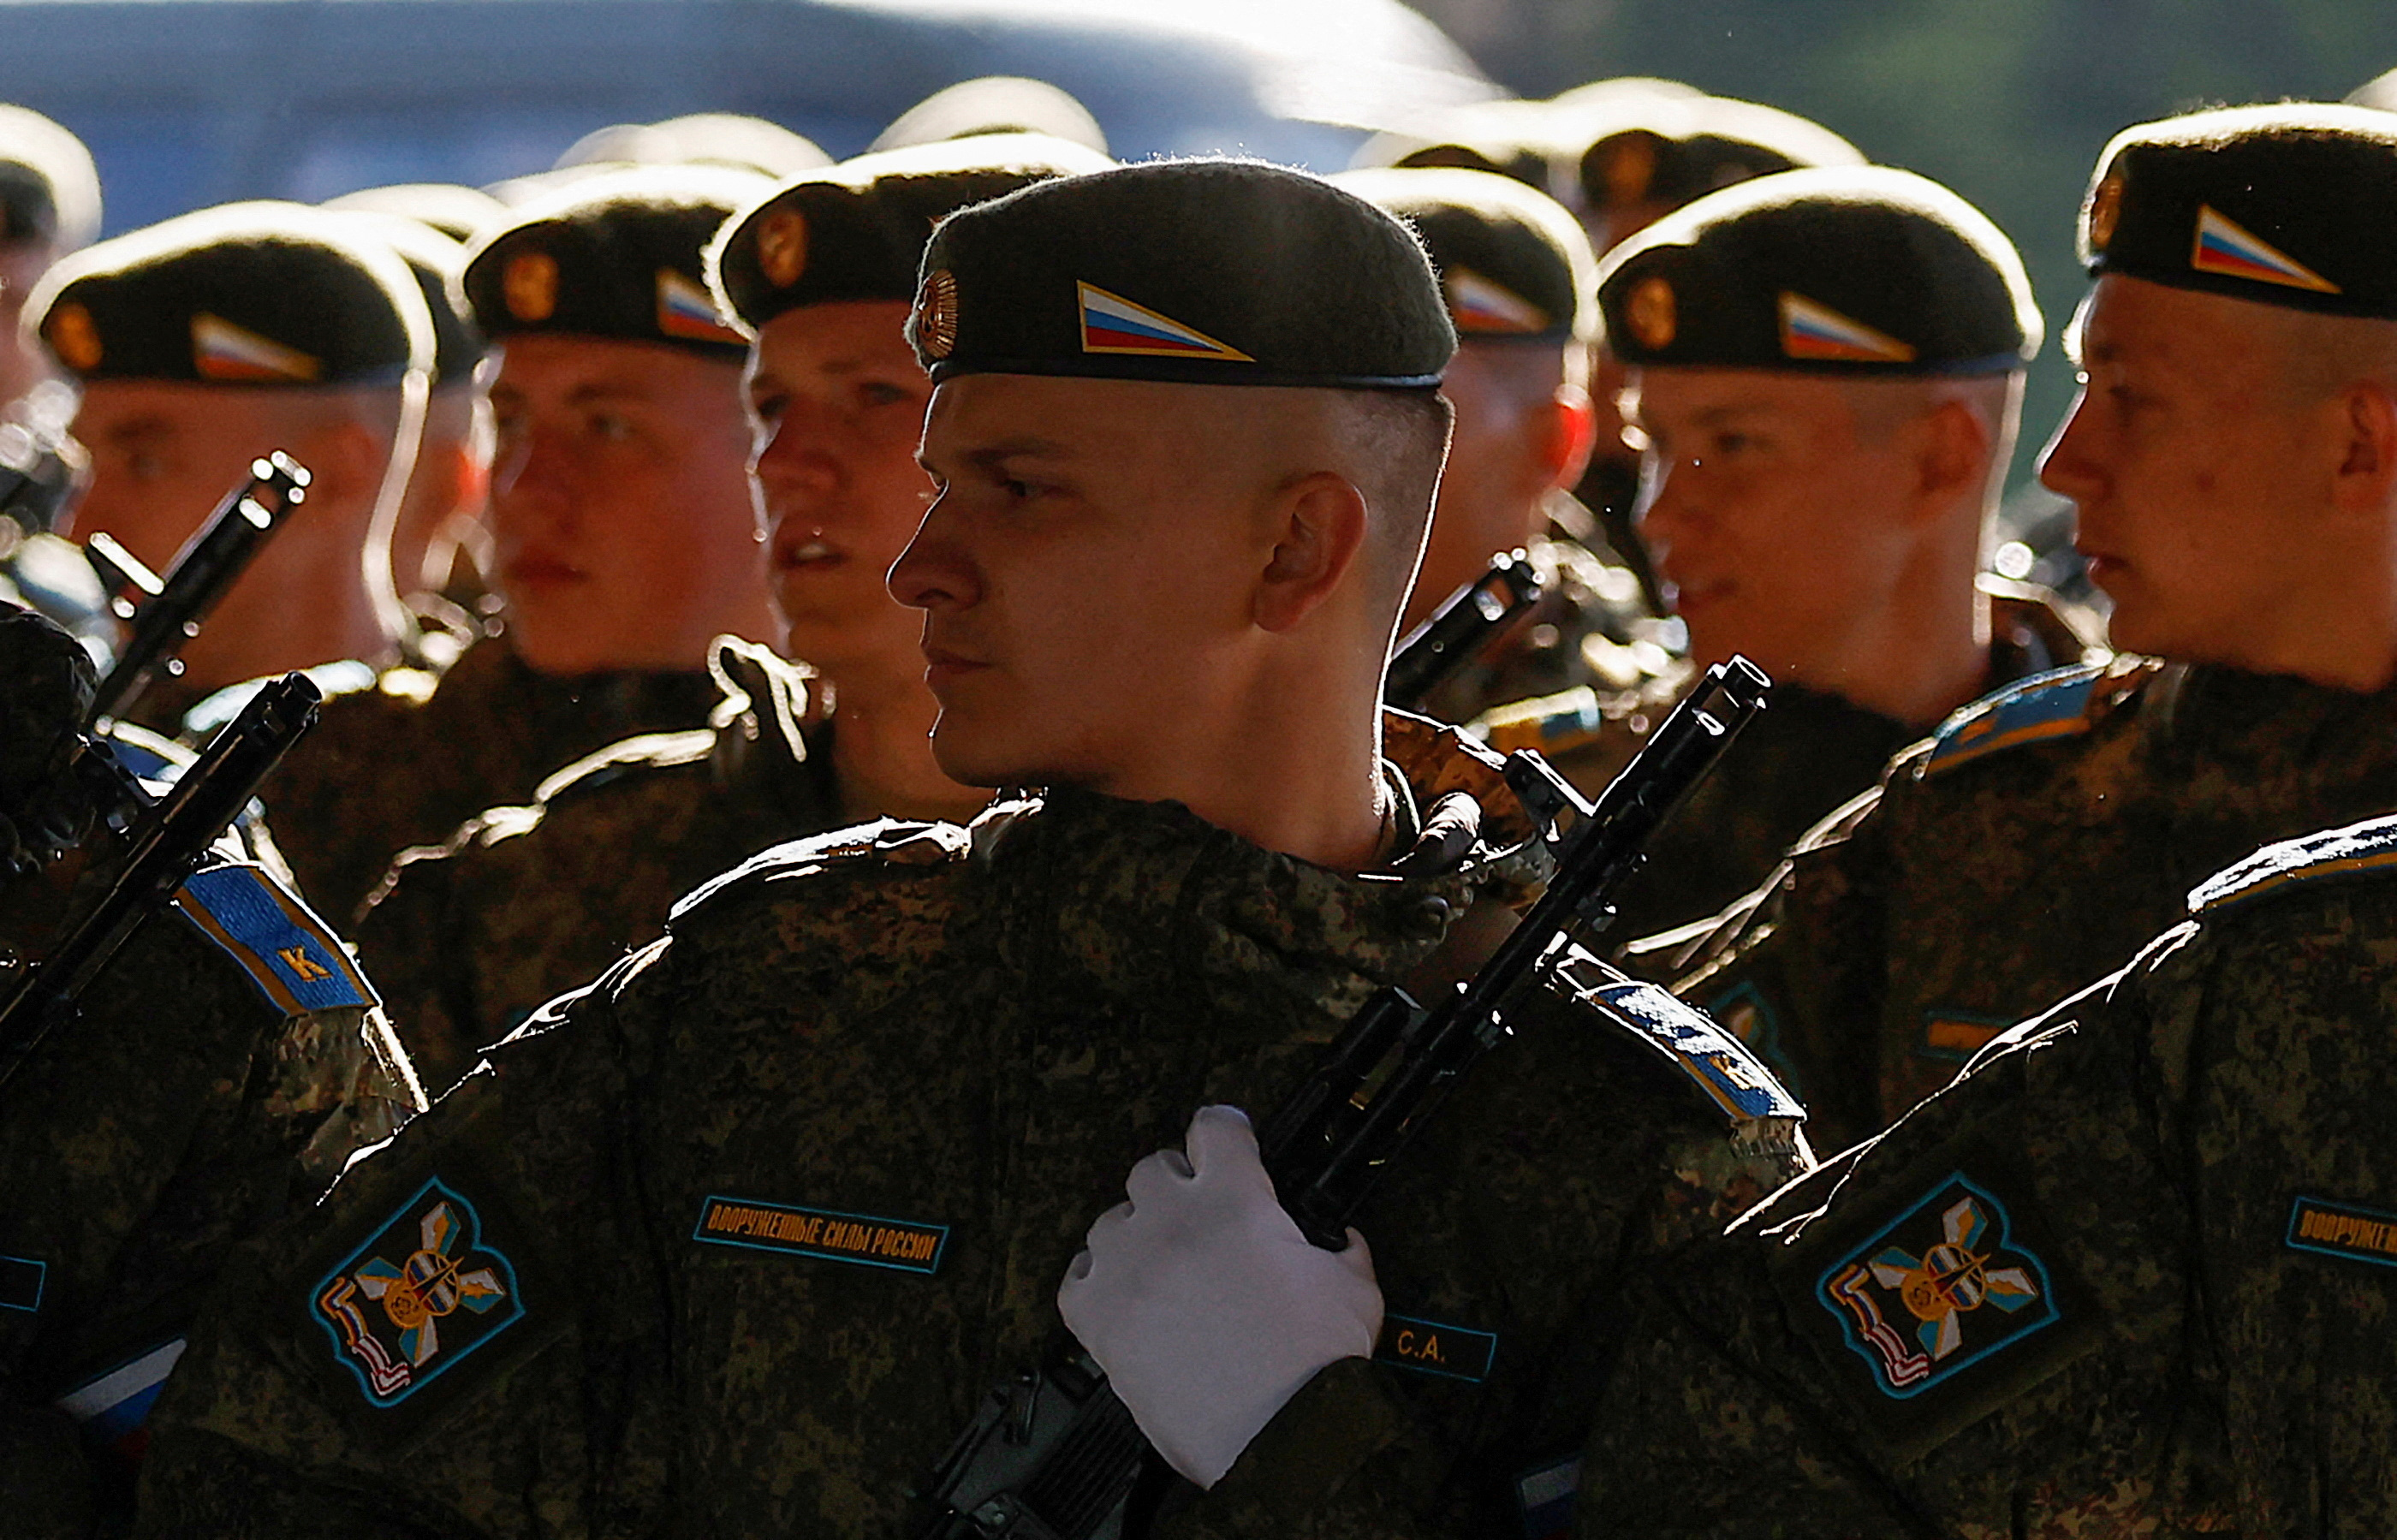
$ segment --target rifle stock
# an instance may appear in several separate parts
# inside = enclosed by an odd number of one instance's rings
[[[122,837],[121,850],[101,890],[69,920],[52,949],[28,971],[0,1009],[0,1089],[6,1086],[54,1028],[73,1016],[77,1002],[141,925],[168,904],[289,748],[315,721],[320,693],[304,676],[294,673],[266,686],[213,740],[160,801],[141,811]],[[105,745],[87,739],[79,752],[105,758]]]
[[[1611,902],[1640,866],[1646,842],[1765,703],[1771,681],[1744,657],[1713,666],[1594,805],[1586,801],[1532,750],[1509,757],[1508,779],[1559,854],[1547,890],[1477,973],[1427,1011],[1398,987],[1379,991],[1351,1020],[1304,1084],[1260,1126],[1260,1150],[1282,1204],[1312,1243],[1336,1250],[1376,1181],[1478,1061],[1506,1037],[1507,1001],[1565,955],[1575,938],[1602,931],[1613,916]],[[1097,1364],[1077,1346],[1064,1345],[1039,1371],[1024,1373],[994,1391],[926,1482],[927,1518],[913,1531],[917,1540],[1118,1540],[1141,1533],[1140,1501],[1162,1490],[1161,1467]],[[1567,810],[1579,815],[1570,834],[1559,834],[1555,821]]]

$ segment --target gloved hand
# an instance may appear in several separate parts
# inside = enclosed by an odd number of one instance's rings
[[[1331,1252],[1310,1245],[1276,1199],[1248,1119],[1237,1107],[1201,1107],[1189,1125],[1185,1151],[1162,1150],[1138,1162],[1126,1184],[1131,1200],[1099,1216],[1058,1292],[1065,1323],[1098,1361],[1141,1429],[1174,1469],[1202,1487],[1212,1486],[1279,1409],[1321,1368],[1343,1358],[1372,1355],[1384,1306],[1363,1238],[1351,1228],[1345,1252]]]

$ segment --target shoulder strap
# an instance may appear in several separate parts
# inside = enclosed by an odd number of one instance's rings
[[[223,863],[195,873],[179,892],[174,904],[184,917],[239,964],[267,1000],[286,1014],[380,1004],[380,999],[340,940],[304,903],[260,867],[245,863]]]

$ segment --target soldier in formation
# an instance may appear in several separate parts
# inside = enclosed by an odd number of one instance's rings
[[[407,854],[360,924],[358,941],[429,1078],[442,1086],[542,1003],[587,980],[663,929],[674,900],[773,844],[880,816],[970,818],[987,794],[952,783],[932,760],[929,736],[937,704],[924,684],[919,615],[891,599],[883,578],[914,533],[932,488],[914,458],[931,387],[903,335],[924,240],[939,217],[1049,176],[1104,168],[1112,162],[1059,140],[993,135],[874,154],[795,180],[731,218],[709,256],[716,292],[754,341],[747,383],[758,445],[750,462],[765,520],[783,656],[809,661],[796,667],[759,645],[720,639],[712,662],[725,693],[708,727],[610,744],[549,778],[534,804],[487,810],[444,843]]]
[[[1654,970],[1687,973],[1682,992],[1740,1025],[1796,1082],[1836,1145],[1868,1135],[1940,1086],[1999,1031],[2122,963],[2177,917],[2191,888],[2260,845],[2397,807],[2389,596],[2380,560],[2397,509],[2369,475],[2371,411],[2388,390],[2375,253],[2316,191],[2337,185],[2350,201],[2376,185],[2390,142],[2385,116],[2344,107],[2310,115],[2199,118],[2120,141],[2097,167],[2080,232],[2095,285],[2070,336],[2086,384],[2044,459],[2042,477],[2079,505],[2079,542],[2115,604],[2111,636],[2127,656],[2028,681],[1963,710],[1891,765],[1874,794],[1802,839],[1788,866],[1687,956],[1658,949]],[[2253,176],[2286,193],[2241,192]]]
[[[222,851],[181,887],[171,911],[151,916],[72,1011],[27,1051],[28,1016],[14,1014],[0,1065],[0,1490],[8,1495],[8,1533],[48,1540],[126,1524],[149,1410],[184,1350],[189,1325],[234,1243],[318,1198],[355,1152],[385,1138],[424,1104],[411,1069],[343,944],[269,872]],[[108,874],[110,800],[72,764],[72,743],[86,728],[97,681],[89,658],[71,637],[39,616],[0,607],[0,943],[13,965],[0,976],[8,998],[59,939],[61,915],[81,913]]]

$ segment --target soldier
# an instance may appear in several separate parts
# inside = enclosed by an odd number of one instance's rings
[[[483,618],[448,596],[462,556],[470,570],[489,540],[483,523],[490,474],[489,418],[474,377],[484,351],[481,336],[451,293],[463,267],[466,247],[428,223],[401,216],[357,213],[351,216],[406,261],[423,296],[433,328],[432,369],[423,429],[406,498],[396,509],[386,539],[369,534],[369,547],[388,550],[392,587],[387,596],[406,612],[400,630],[402,651],[413,665],[438,674],[480,635]]]
[[[1560,137],[1558,180],[1601,257],[1670,212],[1699,197],[1753,178],[1789,169],[1860,167],[1866,159],[1851,143],[1817,123],[1762,104],[1710,96],[1667,96],[1653,92],[1585,89],[1561,96],[1549,105],[1549,132]],[[1577,494],[1596,514],[1609,542],[1646,582],[1652,602],[1662,609],[1663,596],[1634,523],[1640,453],[1614,412],[1624,362],[1610,347],[1600,346],[1593,369],[1600,419],[1598,448]]]
[[[364,555],[380,521],[395,514],[410,474],[423,412],[430,331],[422,296],[403,261],[344,218],[298,205],[255,203],[205,210],[90,248],[54,267],[27,303],[28,325],[83,389],[74,428],[92,454],[92,482],[69,528],[82,538],[107,532],[153,571],[161,571],[260,455],[286,449],[312,471],[307,502],[218,605],[205,630],[181,652],[186,672],[137,702],[136,719],[170,732],[200,696],[242,679],[351,661],[369,666],[395,657],[400,623],[387,596],[369,583]]]
[[[1527,548],[1544,586],[1541,605],[1419,707],[1436,719],[1465,723],[1492,707],[1589,683],[1614,692],[1632,689],[1672,667],[1628,570],[1605,562],[1563,530],[1595,533],[1588,514],[1570,497],[1589,452],[1593,418],[1586,383],[1589,352],[1598,331],[1594,264],[1577,224],[1552,200],[1491,173],[1453,168],[1402,167],[1347,172],[1334,181],[1406,219],[1420,234],[1440,275],[1460,345],[1441,385],[1457,416],[1426,553],[1401,627],[1413,627],[1461,585],[1481,576],[1495,553]]]
[[[1263,1098],[1289,1086],[1371,988],[1424,960],[1475,893],[1519,894],[1528,826],[1489,758],[1426,723],[1374,709],[1386,658],[1428,515],[1447,430],[1436,385],[1453,336],[1422,249],[1390,216],[1307,175],[1255,163],[1168,161],[1043,182],[944,221],[928,248],[910,334],[936,385],[922,455],[941,492],[890,582],[926,619],[938,763],[960,781],[1050,786],[960,826],[881,822],[770,851],[683,903],[663,939],[537,1018],[221,1291],[220,1324],[164,1407],[143,1495],[152,1532],[500,1535],[701,1529],[882,1536],[995,1375],[1033,1358],[1055,1326],[1050,1290],[1112,1177],[1208,1100]],[[1576,1303],[1650,1232],[1680,1229],[1781,1180],[1797,1160],[1793,1105],[1770,1098],[1727,1130],[1669,1058],[1553,991],[1521,1014],[1520,1076],[1471,1084],[1458,1104],[1480,1131],[1396,1209],[1414,1217],[1377,1257],[1395,1307],[1469,1327],[1440,1364],[1403,1328],[1380,1350],[1399,1366],[1345,1361],[1308,1386],[1308,1406],[1352,1415],[1370,1456],[1413,1397],[1512,1459],[1504,1417]],[[1442,1486],[1445,1459],[1393,1470],[1324,1469],[1322,1488],[1367,1517]],[[1345,1346],[1374,1352],[1373,1328],[1350,1317]]]
[[[0,105],[0,602],[20,603],[47,614],[95,648],[106,649],[115,625],[106,608],[107,596],[74,544],[51,533],[88,482],[88,457],[70,435],[76,395],[42,346],[20,327],[24,301],[47,268],[96,237],[100,224],[100,188],[89,153],[75,136],[46,116],[20,107]]]
[[[2300,109],[2169,120],[2120,139],[2100,164],[2082,221],[2083,253],[2096,282],[2072,335],[2085,386],[2043,462],[2042,479],[2079,505],[2078,542],[2114,604],[2113,638],[2136,657],[2033,680],[1968,707],[1890,766],[1875,797],[1807,837],[1782,873],[1686,966],[1688,995],[1743,1023],[1756,1043],[1788,1065],[1821,1122],[1844,1141],[1868,1134],[1941,1085],[1998,1030],[2113,967],[2174,920],[2191,885],[2260,843],[2397,807],[2386,600],[2375,576],[2397,508],[2377,485],[2339,472],[2349,419],[2364,423],[2390,391],[2377,348],[2397,311],[2350,220],[2360,199],[2382,196],[2397,157],[2390,119],[2365,109]]]
[[[103,1516],[122,1524],[148,1408],[182,1351],[185,1329],[231,1244],[286,1212],[315,1200],[356,1149],[386,1137],[422,1103],[408,1069],[340,941],[261,869],[220,856],[182,889],[174,910],[145,921],[68,1021],[0,1082],[0,1480],[14,1536],[95,1533]],[[61,914],[90,896],[70,852],[100,850],[90,789],[61,770],[60,749],[89,711],[96,679],[87,656],[53,625],[14,607],[0,607],[0,826],[11,847],[0,870],[0,944],[22,958],[47,951]],[[13,996],[22,974],[8,973],[0,991]]]
[[[778,607],[790,627],[784,653],[809,662],[794,668],[756,645],[720,642],[714,663],[726,693],[710,728],[617,743],[551,777],[531,807],[490,810],[443,844],[406,854],[360,925],[360,942],[429,1080],[443,1086],[472,1063],[466,1053],[504,1035],[544,1001],[592,977],[663,928],[675,898],[773,844],[880,815],[967,820],[988,797],[941,774],[929,745],[936,703],[924,686],[920,615],[891,599],[883,579],[914,533],[931,489],[914,455],[931,387],[903,335],[925,237],[944,214],[1046,177],[1105,168],[1104,156],[1038,136],[984,137],[864,157],[787,184],[730,221],[709,255],[720,306],[755,338],[748,384],[757,435],[751,468],[765,512]]]
[[[1871,783],[1889,756],[1961,703],[2009,680],[2078,660],[2077,638],[2036,605],[1993,605],[1975,583],[1986,521],[1997,503],[2017,426],[2023,370],[2042,329],[2016,254],[1998,229],[1955,194],[1908,172],[1863,168],[1788,172],[1700,199],[1609,257],[1600,291],[1613,347],[1627,365],[1637,424],[1652,445],[1642,525],[1673,584],[1694,661],[1747,653],[1782,683],[1770,711],[1652,851],[1651,870],[1624,902],[1626,935],[1707,916],[1769,873],[1791,839]],[[1481,722],[1493,747],[1539,746],[1591,791],[1603,786],[1661,711],[1656,694],[1580,691],[1491,712]]]
[[[351,916],[400,849],[440,840],[481,809],[529,798],[543,777],[597,748],[634,733],[703,725],[716,694],[705,666],[711,637],[728,633],[755,639],[774,635],[761,543],[743,470],[748,443],[738,385],[746,343],[716,313],[704,287],[703,248],[725,217],[771,184],[744,172],[704,167],[657,167],[594,175],[521,210],[470,254],[462,287],[496,356],[489,392],[498,434],[489,516],[503,635],[475,644],[442,676],[401,668],[327,702],[323,721],[266,785],[275,828],[312,903]]]

